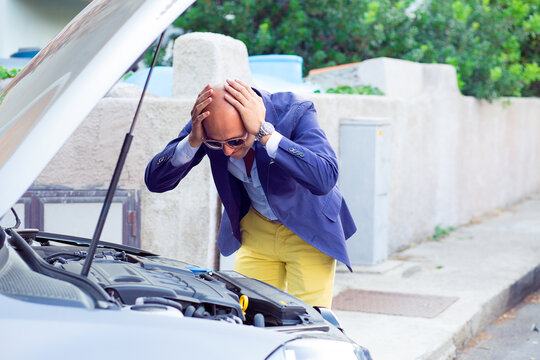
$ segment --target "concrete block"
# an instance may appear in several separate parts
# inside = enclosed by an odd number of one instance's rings
[[[436,91],[442,93],[453,93],[457,95],[461,94],[458,87],[456,70],[452,65],[442,64],[421,64],[423,72],[423,92],[432,92]]]
[[[143,89],[136,85],[120,81],[112,87],[110,91],[104,96],[107,98],[140,98]],[[147,91],[144,97],[150,97],[155,98],[156,96],[152,94]]]
[[[367,85],[376,86],[388,96],[395,97],[412,97],[421,93],[423,85],[423,73],[421,64],[408,61],[388,58],[377,58],[364,61],[358,65],[358,69],[361,81]]]
[[[251,85],[252,79],[249,67],[247,47],[240,41],[224,35],[211,33],[189,33],[178,38],[175,42],[173,68],[174,72],[173,81],[173,97],[197,95],[207,84],[214,84],[223,82],[228,78],[239,79]]]
[[[386,96],[395,97],[413,97],[418,96],[428,91],[451,92],[459,94],[456,72],[452,66],[441,64],[422,64],[409,61],[382,57],[366,60],[362,62],[313,72],[308,77],[309,81],[316,84],[325,89],[334,88],[341,85],[356,86],[370,86],[379,88]]]
[[[338,86],[358,86],[361,82],[357,66],[359,63],[349,64],[332,67],[331,68],[317,69],[311,71],[305,79],[309,82],[318,85],[323,89],[334,88]]]

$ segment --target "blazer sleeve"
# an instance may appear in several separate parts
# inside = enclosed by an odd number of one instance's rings
[[[177,144],[191,132],[191,122],[188,123],[176,138],[169,142],[164,149],[160,153],[156,154],[148,164],[145,171],[145,182],[148,189],[152,192],[164,192],[175,188],[182,179],[188,174],[190,170],[200,162],[206,153],[203,146],[201,146],[191,160],[182,166],[176,167],[172,165],[171,160],[175,152]]]
[[[337,158],[325,134],[318,124],[317,115],[313,103],[306,101],[300,104],[287,121],[294,121],[294,126],[288,139],[285,135],[280,141],[274,161],[284,170],[290,174],[296,181],[316,195],[324,195],[330,192],[337,182],[338,176],[338,169]]]

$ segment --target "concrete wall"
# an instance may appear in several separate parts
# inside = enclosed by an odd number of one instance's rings
[[[393,98],[374,96],[340,95],[310,95],[318,110],[321,122],[335,148],[339,148],[338,129],[339,118],[358,117],[387,117],[391,119],[392,132],[391,159],[391,176],[389,200],[389,253],[433,234],[436,225],[447,226],[465,224],[477,217],[507,206],[540,189],[540,99],[511,99],[511,106],[504,106],[500,100],[491,104],[469,97],[440,95],[434,93],[414,98]]]
[[[378,96],[311,94],[305,95],[316,104],[321,125],[338,153],[339,118],[388,117],[392,125],[391,155],[391,184],[389,198],[389,252],[395,251],[432,234],[436,224],[446,226],[464,224],[479,216],[509,205],[540,189],[540,99],[511,99],[511,105],[503,106],[502,100],[489,103],[460,95],[457,90],[454,69],[443,65],[425,65],[381,59],[377,67],[385,79],[381,86],[393,96]],[[147,191],[143,182],[144,169],[151,157],[175,137],[187,121],[197,92],[206,82],[235,77],[250,81],[246,51],[236,40],[207,34],[179,38],[175,51],[193,60],[175,61],[176,79],[189,79],[189,85],[181,90],[177,83],[173,99],[147,98],[135,131],[135,138],[120,184],[124,189],[141,189],[142,246],[164,255],[212,267],[216,222],[216,195],[207,160],[191,172],[177,188],[164,194],[153,194]],[[125,133],[137,102],[130,90],[120,87],[101,101],[35,183],[41,185],[62,185],[78,188],[107,186]],[[391,75],[401,68],[410,70],[398,81]],[[232,55],[230,49],[241,49]],[[373,67],[368,67],[372,78]],[[403,80],[411,85],[404,87]]]

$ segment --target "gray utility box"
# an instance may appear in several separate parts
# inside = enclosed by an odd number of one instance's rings
[[[388,253],[388,211],[389,207],[388,198],[390,187],[390,148],[391,144],[390,123],[389,119],[379,118],[340,119],[339,150],[340,166],[339,185],[348,206],[352,214],[358,230],[347,242],[347,247],[352,265],[373,265],[386,260]]]

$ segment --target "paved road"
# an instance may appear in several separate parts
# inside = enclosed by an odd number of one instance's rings
[[[459,351],[456,360],[540,360],[540,288],[537,291],[530,295],[518,305],[504,314],[470,341],[466,346]]]

